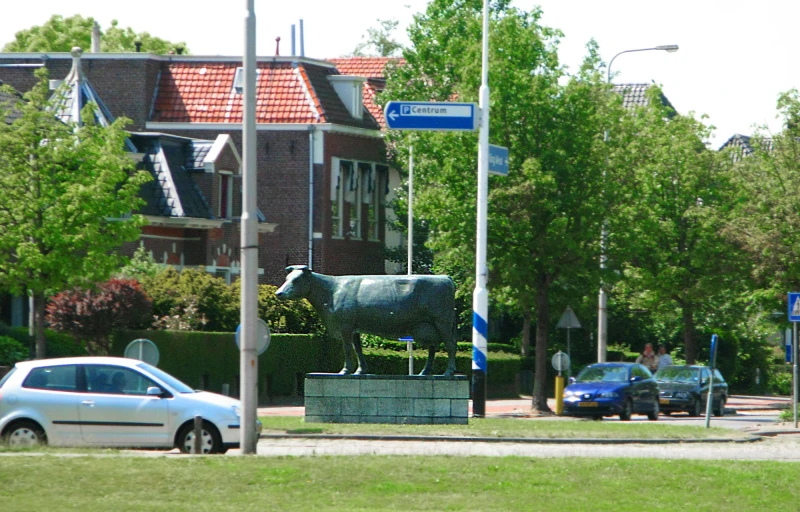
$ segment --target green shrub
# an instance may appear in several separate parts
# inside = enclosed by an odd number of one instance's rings
[[[87,355],[85,344],[77,341],[71,336],[65,333],[59,333],[48,329],[45,331],[46,339],[46,357],[51,358],[82,356]],[[13,328],[0,324],[0,336],[7,336],[16,340],[21,343],[24,347],[28,347],[30,342],[27,327],[15,327]],[[26,359],[28,353],[26,348]]]
[[[7,336],[0,336],[0,366],[12,366],[17,362],[27,358],[29,352],[26,346],[15,339]]]
[[[391,339],[384,338],[369,334],[361,334],[361,341],[362,347],[391,350],[400,352],[407,351],[407,342]],[[487,343],[487,350],[490,352],[504,352],[514,354],[518,354],[519,351],[512,345],[501,343]],[[457,342],[457,352],[468,352],[471,354],[473,350],[473,346],[472,342],[462,341],[464,342]],[[420,346],[415,344],[414,350],[422,350]],[[439,348],[440,351],[444,351],[443,343]]]

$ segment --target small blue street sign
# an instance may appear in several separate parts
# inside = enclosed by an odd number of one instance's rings
[[[790,322],[800,322],[800,292],[788,292],[788,317]]]
[[[491,174],[507,176],[509,167],[508,148],[503,147],[490,144],[489,147],[489,174]]]
[[[478,126],[478,105],[474,103],[428,102],[410,102],[390,101],[386,106],[384,112],[385,118],[388,128],[400,130],[427,130],[450,131],[475,131]]]

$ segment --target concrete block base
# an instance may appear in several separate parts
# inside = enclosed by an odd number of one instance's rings
[[[469,381],[463,374],[451,377],[423,376],[344,375],[336,374],[311,373],[305,377],[305,422],[310,423],[318,422],[341,423],[431,424],[468,424]]]

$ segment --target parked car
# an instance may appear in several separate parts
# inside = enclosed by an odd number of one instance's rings
[[[18,362],[0,382],[0,438],[13,445],[49,444],[56,445],[89,445],[111,447],[179,448],[183,452],[191,452],[194,441],[193,419],[197,414],[203,418],[202,443],[204,453],[223,453],[229,448],[238,446],[240,433],[240,401],[228,397],[204,391],[196,391],[169,374],[149,364],[133,359],[106,357],[75,357]],[[259,422],[256,427],[260,433],[261,426]]]
[[[711,369],[706,366],[680,366],[674,365],[661,368],[656,372],[655,377],[660,389],[660,404],[662,412],[668,414],[675,412],[686,411],[691,416],[697,416],[705,414]],[[723,416],[728,394],[728,385],[718,370],[714,368],[712,409],[715,416]]]
[[[643,365],[636,363],[598,363],[585,367],[564,391],[564,414],[571,416],[584,416],[599,419],[605,416],[619,415],[621,421],[629,421],[632,414],[646,414],[649,420],[657,421],[659,413],[659,392],[657,384],[649,370]]]

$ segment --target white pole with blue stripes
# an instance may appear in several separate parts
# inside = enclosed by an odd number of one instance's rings
[[[479,104],[481,116],[479,133],[477,203],[476,273],[476,281],[473,296],[473,356],[472,369],[473,417],[485,417],[487,368],[488,304],[488,292],[486,288],[488,270],[487,261],[488,178],[489,156],[489,102],[488,69],[489,5],[488,0],[483,0],[483,24],[482,77]]]

